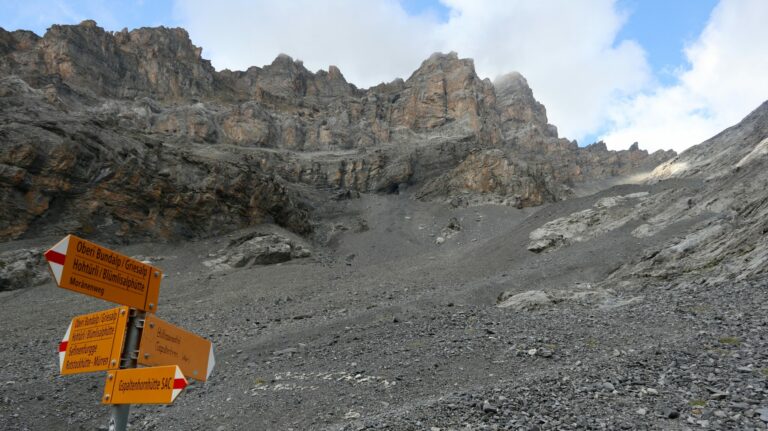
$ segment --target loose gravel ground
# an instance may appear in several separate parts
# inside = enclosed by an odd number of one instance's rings
[[[468,429],[768,429],[768,280],[751,280],[712,286],[695,283],[695,278],[624,288],[612,285],[613,301],[565,301],[525,312],[495,307],[499,293],[535,290],[577,290],[594,285],[623,263],[686,227],[677,224],[653,237],[637,239],[627,233],[637,226],[631,223],[607,235],[541,255],[526,251],[529,233],[546,222],[592,206],[598,198],[672,187],[673,183],[653,186],[620,186],[589,196],[529,210],[490,206],[458,209],[413,201],[406,196],[367,196],[335,206],[324,231],[325,245],[314,244],[312,257],[273,265],[214,272],[200,263],[237,235],[181,244],[139,244],[116,248],[127,254],[148,256],[166,271],[158,316],[213,340],[218,362],[209,382],[192,384],[171,406],[133,406],[131,429],[167,430],[294,429],[360,430],[367,429],[439,430]],[[56,349],[70,319],[78,314],[109,308],[109,304],[59,289],[51,283],[0,294],[0,341],[0,430],[97,429],[106,425],[110,409],[99,404],[104,374],[59,376]],[[52,245],[58,237],[2,244],[2,249]],[[438,245],[453,217],[462,226]]]

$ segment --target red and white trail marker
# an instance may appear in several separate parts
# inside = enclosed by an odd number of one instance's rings
[[[160,269],[81,238],[74,235],[68,235],[43,254],[58,287],[152,313],[156,312],[162,273]]]
[[[108,372],[102,402],[104,404],[171,404],[188,384],[188,382],[177,365],[167,366],[113,370]]]
[[[61,284],[62,275],[64,267],[70,237],[69,235],[43,254],[48,262],[52,274],[57,285]]]
[[[59,347],[59,353],[60,371],[62,375],[92,372],[119,368],[125,337],[129,311],[129,307],[124,306],[116,308],[78,316],[72,320]]]
[[[63,339],[59,345],[59,355],[60,371],[63,370],[65,361],[66,353],[68,347],[68,343],[72,327],[72,323],[71,322],[68,328]]]

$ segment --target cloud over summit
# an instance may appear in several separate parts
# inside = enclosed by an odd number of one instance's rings
[[[328,1],[298,0],[286,2],[236,0],[212,2],[200,0],[177,1],[174,14],[218,69],[240,69],[269,63],[281,52],[302,60],[310,70],[327,69],[330,64],[337,65],[348,80],[362,88],[401,77],[407,78],[430,53],[456,51],[462,57],[473,57],[479,76],[492,79],[515,70],[527,77],[537,99],[546,105],[550,122],[558,126],[561,135],[578,139],[604,131],[609,147],[626,148],[635,140],[644,148],[683,148],[697,143],[714,131],[738,120],[768,95],[764,85],[749,91],[755,81],[768,82],[755,74],[766,70],[766,27],[768,3],[760,0],[722,1],[704,32],[686,51],[691,67],[679,73],[679,82],[671,87],[660,87],[654,79],[643,48],[633,40],[618,40],[618,33],[628,18],[612,0],[556,1],[494,0],[443,0],[450,12],[446,21],[433,14],[409,15],[397,0],[332,0]],[[730,73],[736,81],[722,86],[723,75]],[[760,54],[762,61],[750,58]]]

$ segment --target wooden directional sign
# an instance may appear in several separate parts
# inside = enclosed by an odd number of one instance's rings
[[[115,369],[119,368],[121,355],[126,332],[129,307],[119,307],[114,309],[78,316],[72,320],[59,347],[59,353],[60,371],[62,375],[74,374]]]
[[[197,335],[162,320],[153,315],[147,315],[145,321],[139,349],[138,363],[144,365],[178,365],[187,377],[201,381],[206,381],[212,372],[215,362],[213,347],[211,342]]]
[[[104,393],[102,400],[102,404],[171,404],[187,385],[187,381],[178,366],[171,365],[159,367],[124,369],[108,371]]]
[[[57,285],[63,288],[146,311],[155,312],[157,308],[160,282],[162,278],[161,270],[73,235],[68,235],[44,254]]]

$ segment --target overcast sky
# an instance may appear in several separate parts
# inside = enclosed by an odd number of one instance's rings
[[[27,28],[42,34],[52,23],[76,23],[90,17],[109,30],[161,25],[184,27],[217,69],[240,69],[270,63],[279,52],[302,60],[311,71],[337,65],[348,80],[362,88],[399,77],[407,78],[433,51],[456,51],[461,57],[474,58],[478,74],[491,79],[514,70],[527,77],[537,99],[546,105],[550,122],[558,126],[560,135],[587,144],[603,138],[611,149],[624,149],[637,140],[643,149],[685,149],[737,122],[768,97],[768,0],[555,0],[402,0],[267,0],[96,1],[30,0],[0,4],[0,26],[8,30]]]

